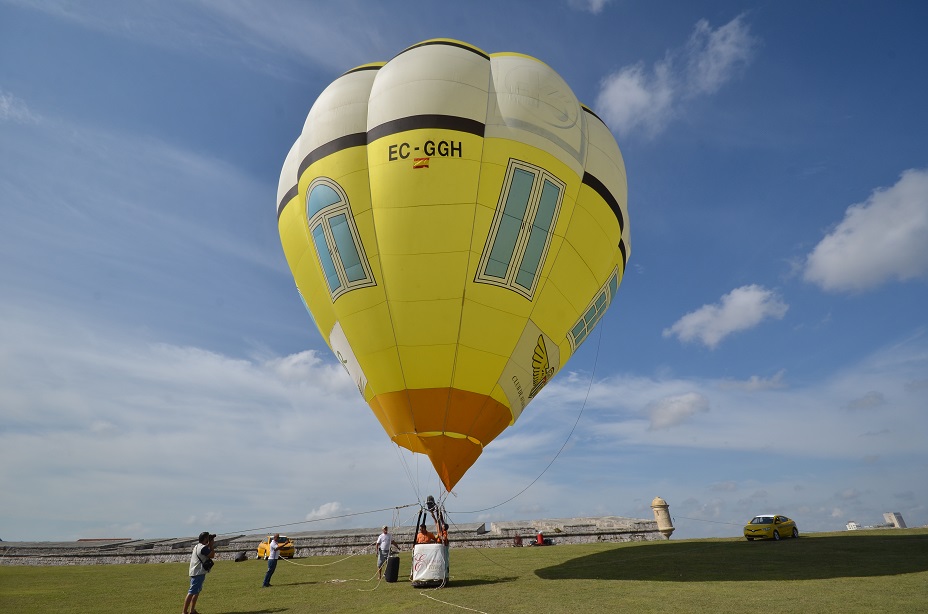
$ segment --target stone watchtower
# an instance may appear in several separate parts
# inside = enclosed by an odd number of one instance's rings
[[[669,539],[674,530],[671,518],[669,512],[669,506],[667,502],[660,497],[655,497],[651,504],[655,520],[657,524],[659,532],[663,535],[665,539]]]

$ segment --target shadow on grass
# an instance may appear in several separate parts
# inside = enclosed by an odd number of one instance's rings
[[[254,610],[234,610],[221,612],[220,614],[271,614],[279,612],[284,612],[288,610],[288,608],[270,608],[272,609],[264,608],[266,609]]]
[[[448,588],[457,587],[480,586],[511,582],[517,581],[518,577],[500,577],[498,578],[476,578],[456,580],[452,579],[447,586]]]
[[[684,582],[798,580],[895,575],[928,571],[928,534],[905,535],[882,531],[875,534],[866,534],[804,537],[773,542],[722,541],[654,542],[619,546],[610,550],[569,560],[557,565],[536,570],[536,575],[543,579],[579,579]]]
[[[452,575],[452,578],[444,588],[454,588],[476,586],[485,586],[516,581],[520,578],[514,576],[510,577],[478,578],[456,579]],[[411,585],[411,581],[407,579],[398,579],[397,584],[402,584]]]

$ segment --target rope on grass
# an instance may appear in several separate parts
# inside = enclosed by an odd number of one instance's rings
[[[443,604],[446,605],[473,612],[476,612],[480,614],[488,614],[480,610],[475,609],[441,600],[433,597],[425,593],[420,591],[419,594],[424,597]]]
[[[298,563],[289,559],[283,558],[283,560],[290,564],[303,567],[325,567],[334,565],[365,553],[362,551],[350,555],[341,559],[325,564],[312,564]],[[336,579],[325,581],[328,583],[356,582],[371,582],[374,578],[373,574],[369,579],[361,579],[351,578],[344,580]],[[381,576],[376,585],[370,589],[355,589],[362,592],[370,592],[376,590],[380,585],[383,579]]]
[[[378,582],[377,583],[373,588],[369,589],[363,589],[359,588],[355,590],[362,592],[371,592],[379,588],[380,585],[383,580],[382,576],[381,578],[378,578]],[[373,576],[371,578],[364,582],[368,582],[372,580]]]
[[[365,552],[357,552],[341,559],[329,563],[321,564],[310,564],[298,563],[286,558],[281,559],[291,564],[298,566],[307,567],[325,567],[329,566],[334,565],[341,562],[364,553]]]

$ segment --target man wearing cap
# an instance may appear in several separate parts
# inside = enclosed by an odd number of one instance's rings
[[[268,567],[264,580],[263,587],[271,587],[270,580],[275,571],[280,556],[279,547],[279,534],[275,533],[269,544]]]
[[[395,548],[399,551],[398,545],[393,541],[393,537],[388,533],[388,526],[384,525],[382,528],[382,532],[378,537],[375,543],[377,550],[377,567],[378,579],[382,578],[383,567],[391,552],[391,548]]]
[[[184,614],[197,614],[196,605],[199,594],[202,590],[206,575],[208,571],[204,565],[204,561],[215,558],[215,551],[213,543],[216,535],[205,531],[198,536],[198,543],[192,550],[189,569],[190,585],[188,592],[185,598],[183,610]]]

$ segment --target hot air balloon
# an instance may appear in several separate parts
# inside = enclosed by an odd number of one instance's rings
[[[575,353],[615,298],[630,251],[625,168],[621,153],[608,127],[579,101],[562,78],[539,59],[516,53],[488,53],[460,41],[438,38],[413,45],[387,62],[367,64],[344,73],[319,95],[284,163],[279,184],[277,211],[282,246],[300,295],[321,334],[393,442],[413,452],[427,455],[446,489],[451,490],[490,442],[516,421],[529,403]]]

